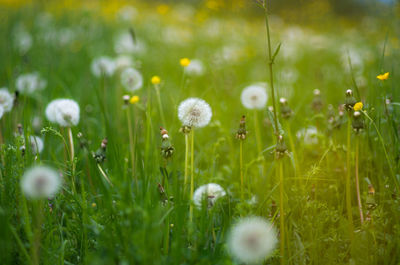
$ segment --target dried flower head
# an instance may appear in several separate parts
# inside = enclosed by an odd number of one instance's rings
[[[212,207],[218,199],[226,195],[226,193],[224,189],[219,185],[214,183],[210,183],[201,186],[196,189],[193,195],[193,200],[195,205],[199,208],[201,208],[203,201],[203,200],[207,200],[207,203],[208,207]]]
[[[49,103],[46,109],[46,115],[47,119],[51,122],[56,123],[63,127],[68,127],[75,126],[79,123],[80,113],[80,109],[78,103],[71,99],[56,99]]]
[[[10,112],[13,106],[14,102],[14,98],[10,92],[5,88],[0,88],[0,105],[2,108],[4,113],[5,112]]]
[[[240,140],[245,140],[246,138],[247,133],[246,128],[246,119],[244,115],[243,115],[240,121],[239,129],[238,130],[236,134],[236,138]]]
[[[130,68],[126,68],[121,74],[121,83],[125,88],[126,90],[131,92],[135,91],[139,89],[143,86],[143,78],[141,74],[136,69]]]
[[[16,82],[16,87],[18,91],[22,94],[31,94],[37,91],[43,90],[47,85],[47,81],[40,76],[37,72],[33,72],[35,73],[29,73],[23,74],[17,77]]]
[[[248,86],[242,91],[241,96],[241,101],[244,106],[248,109],[263,109],[265,106],[267,102],[268,98],[266,91],[266,85],[262,84],[256,84]]]
[[[26,196],[35,199],[52,197],[57,193],[61,187],[62,182],[61,177],[56,171],[51,168],[44,166],[36,166],[26,171],[22,177],[21,182],[21,187],[23,191]]]
[[[184,126],[197,127],[202,127],[206,126],[210,122],[212,115],[212,111],[210,106],[207,102],[202,99],[198,98],[189,98],[180,103],[178,110],[178,117]]]
[[[232,228],[228,237],[227,243],[230,254],[237,260],[242,263],[250,264],[255,263],[259,263],[266,259],[273,251],[277,243],[277,234],[271,223],[260,217],[247,217],[239,220]]]

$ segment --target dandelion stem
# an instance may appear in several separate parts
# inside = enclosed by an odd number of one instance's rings
[[[240,140],[240,168],[241,184],[241,198],[243,201],[244,197],[244,180],[243,163],[243,140]]]
[[[356,143],[355,162],[355,168],[356,184],[356,188],[358,205],[360,216],[361,225],[363,224],[364,220],[362,206],[361,198],[360,194],[359,179],[359,137],[357,134],[356,139]]]
[[[167,126],[163,110],[162,103],[160,95],[160,91],[158,90],[160,90],[159,85],[156,85],[155,89],[156,91],[157,99],[159,107],[159,109],[162,121],[164,128],[167,127]]]
[[[189,217],[190,222],[192,222],[193,214],[193,207],[192,203],[194,188],[194,129],[192,129],[191,132],[191,173],[190,198],[191,202],[190,203],[190,219]]]
[[[105,172],[99,163],[98,162],[97,166],[101,174],[104,178],[110,185],[111,186],[113,187],[113,185],[109,178],[107,176]]]
[[[70,159],[72,166],[72,174],[74,175],[75,168],[74,159],[74,145],[72,131],[71,127],[68,127],[68,133],[70,149]]]
[[[277,160],[279,168],[280,191],[280,245],[281,265],[285,264],[285,254],[284,256],[285,250],[285,235],[284,210],[284,189],[283,168],[283,162],[280,158],[279,160]],[[278,172],[278,170],[275,171]]]
[[[352,209],[351,202],[351,184],[350,167],[350,163],[351,143],[351,127],[352,127],[351,123],[351,119],[350,112],[348,116],[347,129],[347,145],[346,166],[346,205],[348,218],[349,226],[350,239],[353,240],[353,230],[354,232],[353,225]]]
[[[131,160],[132,174],[132,178],[135,179],[137,185],[137,178],[135,175],[135,163],[134,140],[133,136],[132,127],[131,113],[129,107],[126,108],[127,116],[128,128],[129,140],[130,152]]]
[[[186,190],[187,181],[188,171],[189,154],[189,134],[187,133],[185,133],[185,166],[184,183],[184,190]]]
[[[254,110],[254,124],[256,137],[257,147],[258,155],[261,155],[262,149],[262,143],[260,129],[259,127],[258,114],[257,110]]]

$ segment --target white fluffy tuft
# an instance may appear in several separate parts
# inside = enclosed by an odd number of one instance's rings
[[[0,91],[0,105],[3,109],[3,112],[10,112],[13,106],[14,100],[14,98],[7,89],[8,88],[1,88]]]
[[[178,117],[183,125],[187,126],[196,127],[202,127],[206,126],[210,122],[212,115],[212,111],[210,105],[205,101],[201,99],[197,98],[189,98],[180,103],[178,110]]]
[[[219,198],[225,196],[226,194],[225,190],[219,185],[214,183],[210,183],[201,186],[196,189],[193,195],[193,200],[195,204],[198,208],[201,208],[203,200],[207,199],[207,203],[208,207],[212,207]]]
[[[21,187],[23,191],[26,196],[34,199],[45,198],[51,198],[60,190],[62,182],[61,177],[56,171],[51,168],[44,166],[37,166],[27,170],[22,177],[21,182]]]
[[[266,84],[261,83],[259,84],[255,84],[248,86],[242,91],[241,96],[241,101],[244,106],[248,109],[261,109],[265,108],[268,98],[266,91]]]
[[[56,123],[63,127],[68,127],[75,126],[79,123],[80,115],[80,109],[78,104],[74,100],[68,99],[56,99],[49,103],[46,109],[46,115],[47,119],[51,122]]]
[[[126,68],[121,74],[121,83],[125,88],[126,90],[131,92],[135,91],[139,89],[143,86],[143,78],[141,74],[136,69],[130,68]]]

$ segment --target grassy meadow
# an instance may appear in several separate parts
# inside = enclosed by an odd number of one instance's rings
[[[300,14],[274,3],[271,9],[263,0],[201,1],[0,1],[0,264],[97,264],[326,264],[400,264],[400,92],[399,88],[400,52],[399,4],[376,6],[379,12],[352,18],[340,16],[330,11],[328,1],[318,1],[299,8]],[[31,170],[38,167],[52,168],[50,174],[43,171],[35,177]],[[49,103],[59,98],[67,100],[51,109]],[[241,221],[248,226],[239,231]]]

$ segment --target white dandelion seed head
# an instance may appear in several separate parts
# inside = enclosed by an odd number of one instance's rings
[[[296,134],[296,135],[299,140],[303,140],[305,144],[310,145],[314,145],[318,144],[318,131],[315,126],[310,126],[310,127],[299,130]]]
[[[232,257],[240,262],[248,264],[260,263],[272,253],[277,243],[277,234],[271,223],[260,217],[247,217],[249,218],[244,218],[238,221],[231,229],[227,242],[229,251]]]
[[[97,77],[101,77],[103,75],[107,76],[111,76],[114,74],[116,67],[115,62],[114,60],[110,58],[105,56],[101,56],[101,57],[96,58],[92,61],[91,66],[91,71],[93,75]]]
[[[2,118],[4,114],[4,110],[3,106],[0,105],[0,120]]]
[[[30,47],[31,49],[33,43],[33,39],[31,35],[25,28],[21,23],[20,25],[19,25],[15,28],[13,32],[14,44],[15,48],[21,53],[19,54],[23,54],[30,50]]]
[[[29,73],[23,74],[17,77],[16,82],[16,87],[18,91],[22,94],[31,94],[37,91],[43,90],[47,85],[47,81],[43,78],[36,72],[32,72],[34,73]]]
[[[131,58],[131,57],[125,55],[121,55],[117,57],[114,62],[115,62],[115,66],[117,70],[122,70],[127,68],[133,66],[133,62]]]
[[[21,182],[21,186],[22,190],[26,196],[33,199],[48,198],[52,197],[60,190],[62,182],[61,177],[55,170],[46,166],[36,166],[27,170],[22,177]]]
[[[207,203],[208,207],[212,207],[218,199],[226,195],[226,193],[224,189],[219,185],[214,183],[210,183],[201,186],[196,189],[193,195],[193,200],[195,204],[198,208],[201,208],[203,200],[207,200]]]
[[[80,113],[80,109],[78,104],[74,100],[68,99],[56,99],[49,103],[46,109],[46,115],[47,119],[51,122],[56,123],[63,127],[68,127],[75,126],[79,123]]]
[[[0,88],[0,105],[3,109],[3,112],[10,112],[13,106],[14,100],[14,98],[10,92],[4,87],[5,88]]]
[[[124,22],[130,22],[137,17],[138,13],[137,9],[134,7],[130,5],[126,5],[119,9],[116,15],[118,19]]]
[[[139,89],[143,86],[143,78],[140,72],[135,69],[131,68],[126,68],[121,74],[121,83],[125,88],[126,90],[131,92],[135,91]]]
[[[194,60],[191,60],[189,65],[185,68],[185,72],[189,75],[198,76],[200,76],[204,74],[204,66],[202,62],[201,61],[197,59],[192,59]]]
[[[128,32],[120,34],[115,40],[114,47],[115,52],[118,54],[139,54],[144,52],[145,50],[145,46],[143,42],[139,40],[134,41],[132,37],[131,33]]]
[[[212,111],[210,105],[205,101],[199,98],[189,98],[180,103],[178,110],[178,117],[183,125],[193,127],[202,127],[206,126],[210,122],[212,115]]]
[[[43,151],[44,145],[42,138],[41,138],[38,136],[30,136],[29,139],[30,147],[32,151],[33,154],[39,154]]]
[[[255,84],[248,86],[242,91],[241,96],[241,101],[244,106],[248,109],[261,109],[265,108],[268,98],[266,91],[266,84],[262,83],[257,83],[259,84]]]

